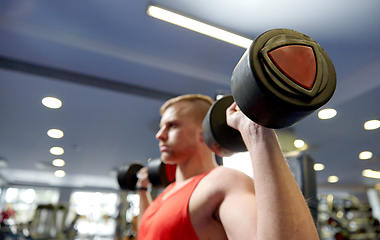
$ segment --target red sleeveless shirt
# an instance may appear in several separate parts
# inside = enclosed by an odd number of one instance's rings
[[[165,199],[162,197],[175,186],[175,182],[167,187],[153,202],[146,210],[141,220],[141,223],[138,234],[138,239],[143,240],[198,240],[198,238],[191,223],[188,210],[189,201],[193,191],[203,177],[207,175],[209,172],[195,176],[191,181],[177,191],[172,194]]]

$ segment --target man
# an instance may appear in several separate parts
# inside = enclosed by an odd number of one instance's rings
[[[163,105],[160,110],[162,116],[160,124],[160,129],[156,135],[158,140],[161,153],[161,159],[168,164],[176,164],[176,182],[165,189],[149,207],[151,200],[148,191],[140,190],[140,215],[143,214],[139,228],[138,240],[155,239],[218,239],[271,239],[319,239],[309,209],[280,149],[274,130],[261,127],[250,120],[240,111],[235,103],[226,110],[227,124],[240,132],[250,154],[253,170],[254,180],[239,171],[223,167],[217,167],[211,151],[205,143],[202,134],[202,121],[212,103],[212,98],[200,95],[185,95],[170,100]],[[146,168],[141,171],[142,177],[136,185],[142,189],[148,187]]]

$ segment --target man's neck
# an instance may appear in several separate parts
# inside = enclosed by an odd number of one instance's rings
[[[213,169],[218,166],[217,165],[216,163],[213,159],[213,157],[207,157],[209,158],[204,158],[192,159],[182,164],[177,165],[176,174],[176,181],[179,182],[185,181],[197,175],[199,175],[207,172]]]

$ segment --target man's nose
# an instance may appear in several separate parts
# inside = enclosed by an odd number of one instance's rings
[[[166,137],[165,128],[163,127],[161,128],[160,128],[158,132],[156,134],[156,139],[160,140],[164,140],[166,138],[165,135]]]

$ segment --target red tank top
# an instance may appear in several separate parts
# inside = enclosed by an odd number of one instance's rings
[[[138,239],[143,240],[198,240],[198,238],[191,223],[188,210],[189,201],[193,191],[202,178],[210,172],[207,173],[195,176],[192,180],[180,189],[165,199],[162,199],[165,194],[166,193],[175,186],[175,182],[167,187],[153,202],[146,210],[141,220],[141,223],[138,234]]]

